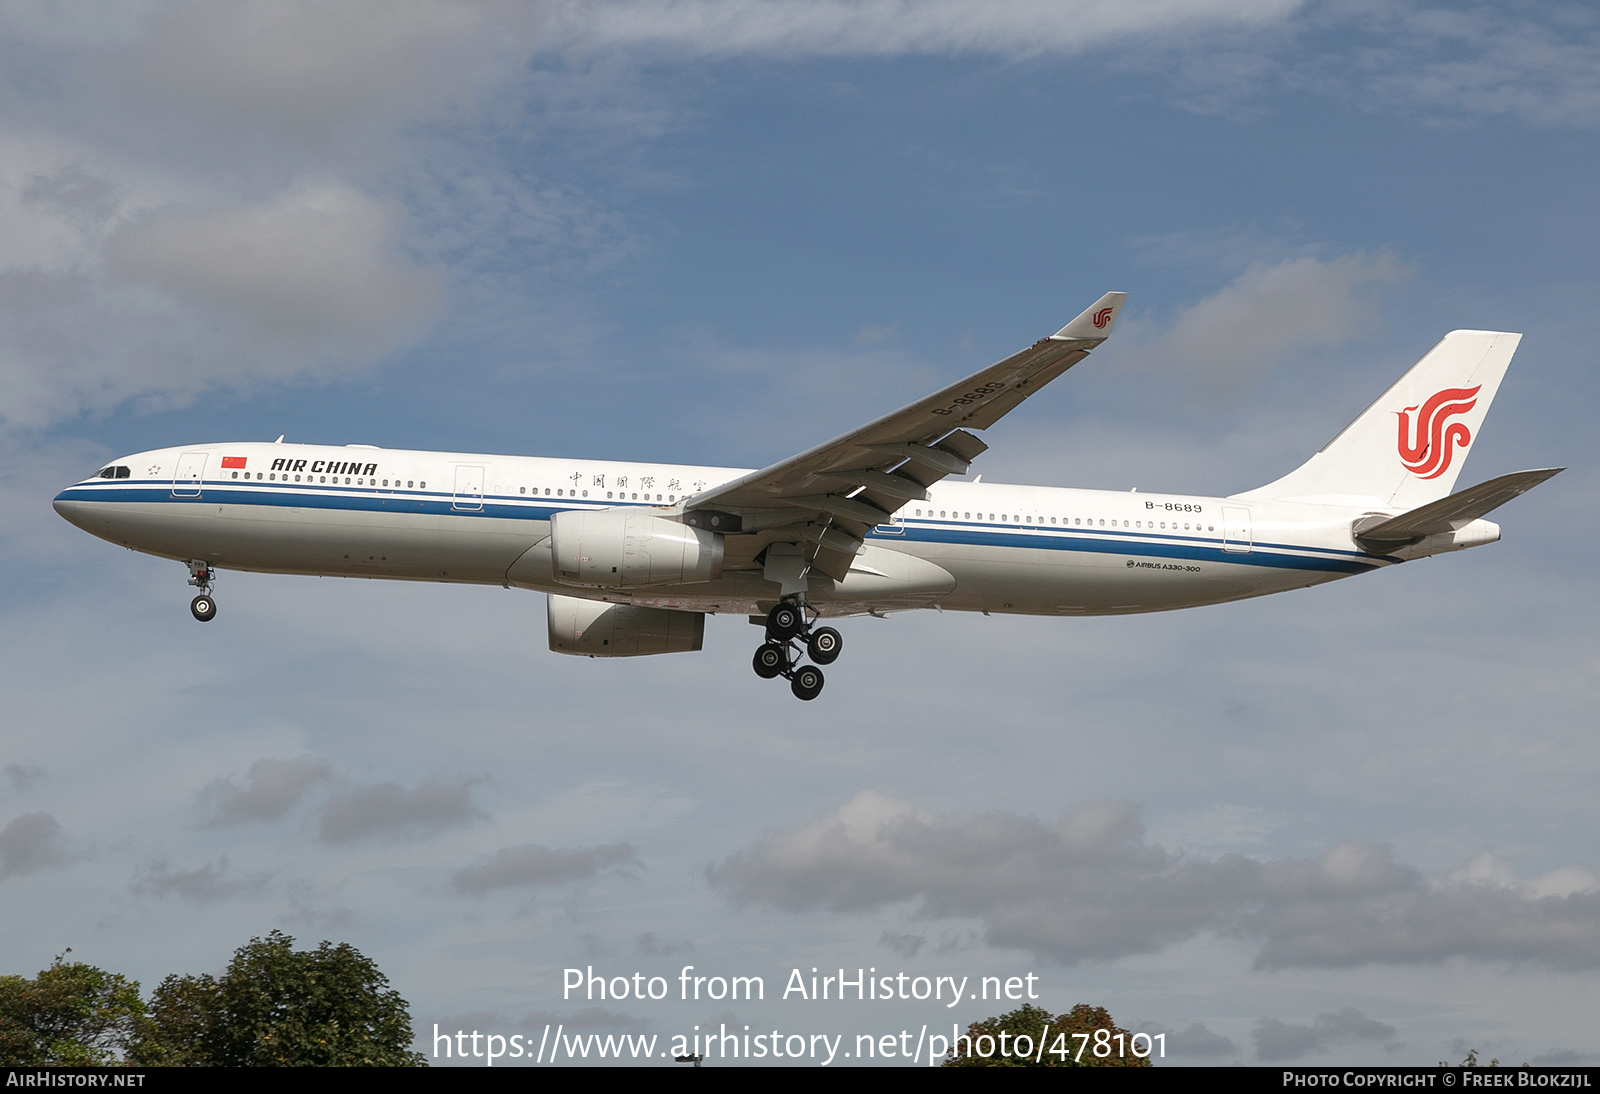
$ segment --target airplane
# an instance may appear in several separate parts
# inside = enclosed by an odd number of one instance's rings
[[[1084,490],[960,481],[988,445],[976,436],[1087,356],[1112,333],[1127,294],[1111,291],[1053,334],[978,373],[844,435],[759,470],[286,443],[234,442],[158,449],[125,456],[59,493],[53,506],[66,520],[107,541],[187,564],[195,620],[214,619],[217,570],[503,585],[546,593],[549,647],[563,654],[621,657],[701,650],[707,614],[743,614],[765,629],[752,666],[763,679],[783,677],[800,700],[815,700],[843,646],[841,633],[820,621],[917,609],[1068,616],[1153,612],[1219,603],[1296,589],[1499,540],[1500,528],[1483,516],[1564,469],[1515,472],[1451,493],[1521,334],[1453,330],[1374,403],[1298,469],[1262,487],[1225,497]]]

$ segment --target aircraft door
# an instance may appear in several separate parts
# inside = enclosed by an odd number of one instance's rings
[[[186,452],[181,455],[176,470],[171,493],[173,497],[197,498],[201,496],[202,482],[208,454],[204,452]]]
[[[478,465],[457,465],[452,509],[459,511],[481,511],[483,507],[483,498],[485,478],[485,467]]]
[[[1224,538],[1223,551],[1233,553],[1251,553],[1253,545],[1253,537],[1250,510],[1246,508],[1223,507],[1222,511],[1224,530]]]

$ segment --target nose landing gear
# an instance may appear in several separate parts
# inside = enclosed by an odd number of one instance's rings
[[[815,699],[824,688],[824,677],[818,665],[832,664],[842,651],[842,635],[832,627],[813,628],[815,613],[807,621],[808,606],[802,601],[782,601],[769,612],[766,621],[767,640],[756,652],[753,659],[754,672],[764,680],[784,676],[790,680],[792,694],[804,701]],[[815,665],[799,665],[799,659],[808,654]]]
[[[215,578],[214,571],[205,560],[192,560],[187,564],[190,574],[188,584],[201,590],[200,594],[193,598],[190,607],[191,613],[197,621],[208,622],[216,616],[216,603],[210,594]]]

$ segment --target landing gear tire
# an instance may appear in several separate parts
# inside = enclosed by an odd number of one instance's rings
[[[216,604],[210,596],[202,594],[192,599],[190,607],[191,612],[196,620],[202,622],[208,622],[216,616]]]
[[[824,685],[824,678],[821,670],[813,666],[807,665],[794,670],[791,680],[791,690],[796,697],[805,701],[814,700],[821,692]]]
[[[777,605],[767,615],[767,633],[770,638],[779,642],[785,642],[800,634],[805,627],[805,619],[803,611],[796,605],[785,602]]]
[[[756,650],[753,660],[753,667],[756,674],[763,679],[772,679],[784,673],[789,668],[789,654],[785,646],[777,642],[767,642]]]
[[[832,664],[838,657],[842,649],[842,636],[838,631],[830,627],[822,627],[812,632],[806,640],[810,659],[820,665]]]

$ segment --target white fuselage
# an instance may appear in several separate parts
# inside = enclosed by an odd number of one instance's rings
[[[629,590],[580,587],[558,580],[549,547],[551,515],[568,510],[637,507],[671,517],[690,496],[746,474],[742,469],[286,444],[207,444],[146,452],[118,461],[120,477],[88,479],[62,491],[54,505],[66,519],[101,538],[150,554],[232,570],[507,585],[593,599],[696,611],[754,614],[776,602],[777,592],[754,557],[730,552],[720,578],[695,584]],[[1147,612],[1227,601],[1316,584],[1415,557],[1496,539],[1499,529],[1481,520],[1449,542],[1423,542],[1396,553],[1374,554],[1355,543],[1351,524],[1373,508],[943,481],[872,531],[844,581],[815,580],[807,598],[823,616],[933,606],[954,610],[1063,615]],[[731,538],[761,547],[759,535]]]

